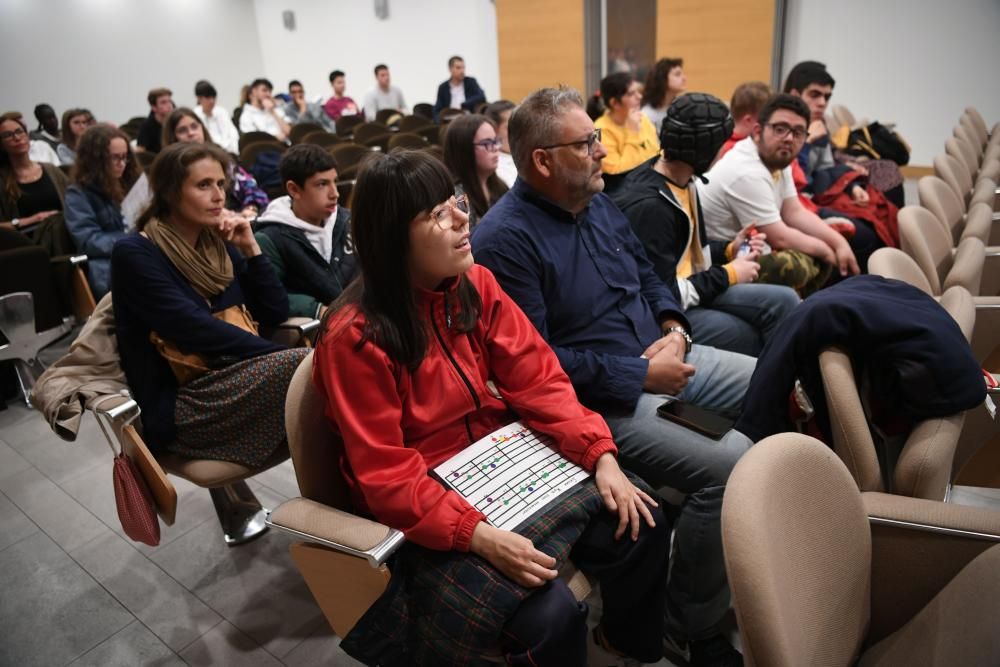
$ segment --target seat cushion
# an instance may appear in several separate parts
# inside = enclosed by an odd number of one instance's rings
[[[255,469],[239,464],[225,461],[205,459],[192,459],[172,454],[168,454],[157,456],[157,460],[166,472],[183,478],[199,486],[207,488],[216,488],[237,482],[259,473],[281,463],[289,457],[288,450],[284,448],[279,448],[272,457],[259,468]]]
[[[1000,545],[996,545],[981,554],[960,571],[908,624],[872,647],[863,654],[859,665],[1000,665],[1000,635],[997,631],[997,619],[1000,615]]]

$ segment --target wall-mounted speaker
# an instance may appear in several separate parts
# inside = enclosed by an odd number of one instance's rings
[[[375,16],[381,20],[387,20],[389,17],[389,0],[374,0]]]
[[[284,26],[287,30],[292,31],[296,30],[295,15],[294,11],[290,10],[286,10],[282,12],[282,17]]]

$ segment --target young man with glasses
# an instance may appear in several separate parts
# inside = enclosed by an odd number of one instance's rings
[[[668,588],[665,628],[673,652],[683,652],[692,664],[742,665],[739,655],[721,635],[718,626],[729,606],[719,523],[724,486],[732,468],[752,441],[732,429],[715,440],[657,416],[657,408],[671,397],[723,412],[738,412],[756,362],[750,357],[692,343],[693,332],[681,306],[658,276],[624,215],[603,192],[602,158],[607,154],[576,90],[548,88],[531,93],[511,116],[507,133],[519,175],[514,187],[489,210],[472,234],[475,261],[488,267],[553,349],[582,403],[602,414],[612,431],[622,466],[638,474],[655,488],[669,486],[687,495],[676,520],[676,548]]]
[[[802,99],[782,93],[772,98],[759,114],[758,123],[749,136],[722,157],[706,175],[708,183],[698,187],[709,239],[728,241],[751,224],[767,234],[767,242],[774,252],[761,256],[759,282],[788,285],[796,289],[804,296],[823,286],[832,270],[845,277],[859,273],[859,268],[849,242],[815,214],[804,208],[797,196],[790,167],[807,136],[810,113]]]

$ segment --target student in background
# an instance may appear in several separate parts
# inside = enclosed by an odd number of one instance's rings
[[[229,112],[223,107],[217,104],[217,91],[209,81],[201,80],[195,86],[196,105],[193,110],[202,122],[213,142],[231,154],[238,154],[239,133],[232,121]]]
[[[77,159],[72,172],[72,184],[66,191],[65,223],[79,251],[89,257],[85,266],[90,287],[95,299],[100,300],[111,288],[110,259],[114,244],[127,233],[121,205],[126,194],[139,178],[141,171],[131,149],[128,136],[119,130],[108,125],[98,124],[88,129],[81,138],[78,146]]]
[[[449,59],[448,63],[450,78],[439,85],[433,110],[433,117],[436,123],[440,118],[440,112],[447,108],[459,109],[470,112],[474,111],[479,104],[486,102],[485,94],[475,78],[466,76],[465,71],[465,61],[459,56],[454,56]]]
[[[683,58],[663,58],[658,60],[652,69],[648,73],[642,95],[641,110],[653,123],[657,133],[661,131],[662,122],[670,105],[676,97],[684,92],[686,85],[686,77],[683,70]]]
[[[507,129],[510,116],[516,107],[514,103],[508,100],[499,100],[488,105],[484,113],[496,126],[497,137],[500,141],[500,151],[496,174],[508,187],[512,187],[517,176],[517,170],[511,155]]]
[[[303,85],[297,80],[292,80],[288,85],[288,89],[291,100],[284,105],[284,114],[292,126],[301,123],[310,123],[319,125],[324,129],[330,132],[334,131],[335,127],[334,123],[319,104],[307,101]]]
[[[605,179],[605,192],[611,194],[620,186],[625,174],[658,154],[659,144],[656,130],[652,122],[640,110],[641,94],[638,81],[629,73],[622,72],[607,76],[601,81],[600,96],[591,99],[588,111],[604,110],[595,118],[594,125],[601,132],[600,141],[607,153],[601,164],[604,175],[613,177]]]
[[[273,87],[270,81],[264,78],[254,79],[250,85],[248,102],[243,105],[239,121],[239,128],[242,133],[261,131],[272,135],[277,139],[283,141],[287,138],[290,127],[281,107],[277,106],[273,96]]]
[[[494,123],[485,116],[477,114],[457,117],[449,123],[445,133],[443,149],[445,162],[455,179],[457,193],[467,195],[470,205],[469,220],[470,228],[474,228],[477,222],[496,201],[509,189],[496,173],[501,145]]]
[[[602,584],[603,616],[591,639],[591,659],[607,664],[622,655],[651,662],[662,657],[662,630],[669,524],[650,495],[633,484],[617,465],[615,445],[601,416],[581,406],[550,348],[486,269],[473,264],[465,197],[455,197],[450,175],[440,162],[421,150],[375,154],[361,166],[354,195],[354,236],[361,274],[327,315],[315,353],[314,383],[325,400],[325,413],[343,440],[342,465],[357,509],[404,533],[408,542],[396,556],[400,585],[391,587],[343,640],[342,648],[367,664],[376,664],[389,655],[406,655],[409,664],[436,665],[446,653],[453,664],[474,664],[499,644],[509,665],[584,665],[588,656],[587,607],[578,603],[556,571],[571,555],[578,569],[594,574]],[[517,419],[552,438],[557,450],[595,475],[514,532],[490,526],[483,513],[431,476],[429,471],[485,435]],[[478,595],[449,594],[465,587]],[[409,615],[415,603],[425,612]]]
[[[76,155],[76,144],[85,131],[96,122],[90,111],[86,109],[73,108],[65,111],[62,117],[62,141],[57,148],[57,153],[61,165],[73,165]]]
[[[150,108],[149,115],[140,127],[136,141],[138,150],[146,151],[152,153],[158,153],[161,148],[162,125],[167,116],[173,111],[175,107],[172,97],[172,92],[166,88],[155,88],[149,91],[147,98]]]
[[[329,78],[333,93],[331,97],[325,102],[323,108],[327,116],[335,122],[343,116],[351,116],[356,115],[361,111],[352,98],[346,96],[346,76],[344,72],[339,70],[335,70],[330,73]]]
[[[376,86],[364,97],[364,113],[368,121],[373,121],[379,111],[390,109],[405,114],[406,106],[402,91],[397,87],[391,85],[389,69],[384,63],[375,66],[374,72],[376,80]]]

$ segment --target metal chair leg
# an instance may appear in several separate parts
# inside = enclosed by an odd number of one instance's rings
[[[224,535],[227,545],[234,546],[248,542],[258,537],[268,530],[265,520],[267,513],[244,480],[227,486],[209,489]]]

